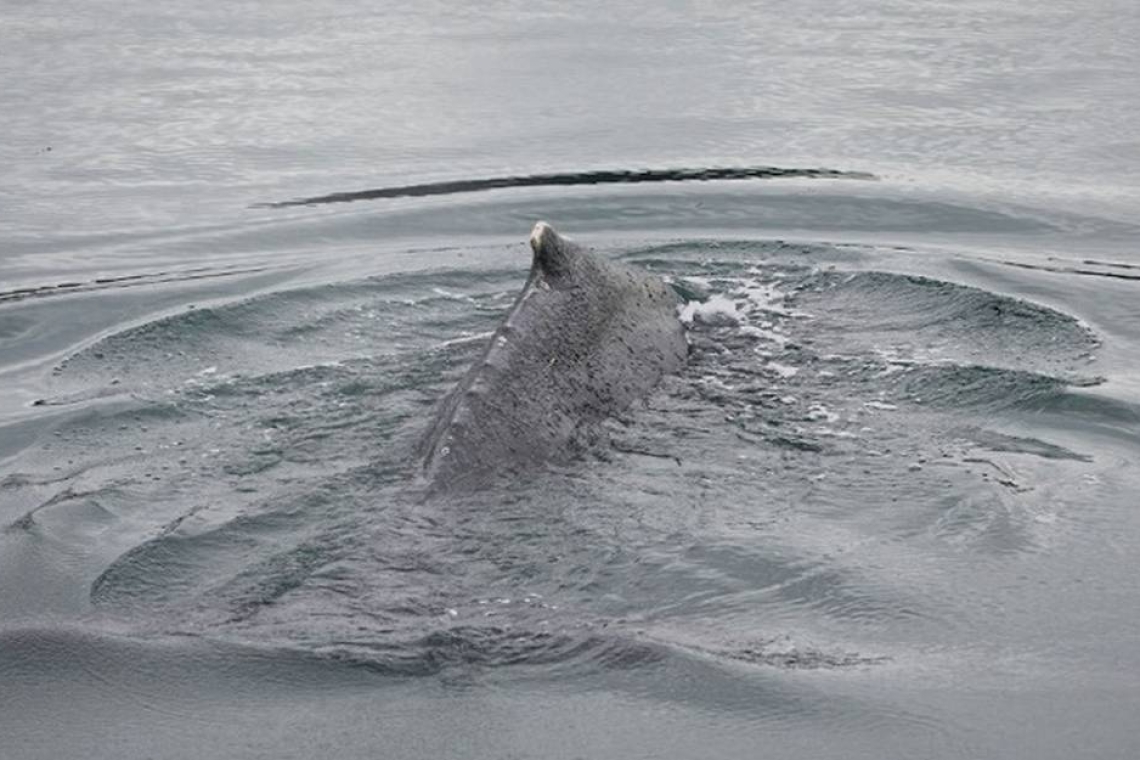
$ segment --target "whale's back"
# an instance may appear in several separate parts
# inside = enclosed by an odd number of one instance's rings
[[[558,235],[551,227],[539,222],[530,238],[535,257],[525,287],[485,350],[458,385],[444,399],[421,446],[426,476],[441,488],[479,482],[492,475],[566,458],[579,432],[623,410],[683,365],[688,349],[683,329],[676,315],[677,298],[671,289],[655,276],[605,260]]]

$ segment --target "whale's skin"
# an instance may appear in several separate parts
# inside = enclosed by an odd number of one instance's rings
[[[495,475],[567,459],[572,454],[573,442],[589,427],[628,408],[635,401],[647,395],[665,375],[679,371],[689,351],[684,329],[677,315],[678,296],[659,277],[605,259],[556,233],[551,226],[539,221],[530,236],[533,263],[524,288],[478,360],[442,402],[420,446],[425,476],[434,486],[445,489],[482,484]]]

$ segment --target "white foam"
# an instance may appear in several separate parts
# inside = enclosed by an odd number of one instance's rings
[[[715,326],[736,326],[740,334],[748,337],[774,343],[782,349],[791,339],[780,331],[780,325],[788,318],[804,317],[809,315],[787,308],[785,302],[788,294],[775,284],[752,278],[738,282],[728,293],[717,293],[703,301],[689,301],[679,308],[678,315],[681,321],[688,325],[701,324]],[[797,368],[771,361],[767,367],[783,377],[790,377],[799,372]],[[686,281],[703,286],[712,287],[712,281],[701,277],[685,277]],[[761,347],[755,350],[761,356],[769,355]]]
[[[713,325],[719,325],[740,324],[744,319],[743,315],[737,307],[735,302],[724,295],[716,294],[704,302],[692,301],[685,303],[679,310],[678,317],[685,324],[699,323]]]
[[[746,284],[739,293],[749,300],[750,311],[755,310],[772,313],[784,316],[791,316],[791,312],[783,305],[787,294],[777,288],[774,284],[753,281]]]

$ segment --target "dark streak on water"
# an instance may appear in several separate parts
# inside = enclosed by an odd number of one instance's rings
[[[18,288],[12,290],[0,292],[0,303],[59,295],[143,286],[152,286],[165,283],[186,283],[204,279],[255,274],[267,271],[268,267],[231,267],[226,269],[195,268],[107,277],[100,277],[84,281],[77,281]]]
[[[451,181],[343,192],[286,201],[262,203],[257,206],[272,208],[349,202],[389,198],[436,196],[499,189],[515,188],[675,182],[704,182],[722,180],[776,179],[787,178],[812,179],[843,179],[874,180],[874,175],[864,172],[818,169],[767,167],[728,167],[693,169],[622,170],[555,173]]]

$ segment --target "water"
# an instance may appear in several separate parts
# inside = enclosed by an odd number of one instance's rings
[[[1140,520],[1134,507],[1140,442],[1137,80],[1140,19],[1132,3],[657,4],[653,6],[281,4],[7,3],[0,17],[0,158],[0,662],[0,755],[7,757],[741,757],[762,748],[771,757],[1135,757],[1140,663]],[[662,274],[683,294],[692,351],[687,369],[606,429],[579,459],[483,492],[428,499],[415,488],[413,447],[438,399],[462,374],[524,281],[529,226],[540,217],[611,256]]]

